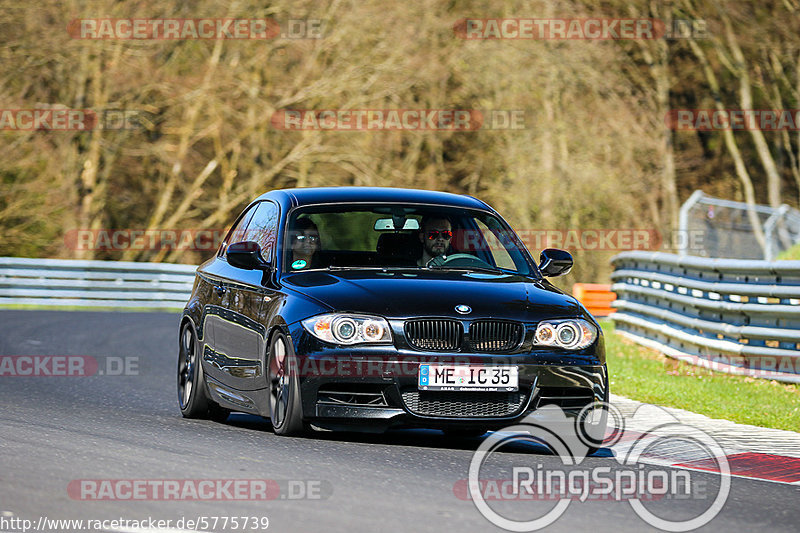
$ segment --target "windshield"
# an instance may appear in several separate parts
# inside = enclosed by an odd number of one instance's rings
[[[284,272],[292,272],[317,269],[374,268],[454,269],[532,275],[532,268],[525,257],[523,245],[503,221],[487,212],[439,206],[421,206],[406,204],[383,204],[379,205],[337,205],[311,206],[295,210],[288,221],[284,253]]]

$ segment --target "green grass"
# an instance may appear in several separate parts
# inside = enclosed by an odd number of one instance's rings
[[[777,260],[800,260],[800,243],[790,248],[779,253]]]
[[[800,386],[761,379],[731,375],[712,371],[667,358],[657,351],[639,346],[615,333],[613,322],[609,320],[600,322],[605,335],[607,362],[610,378],[610,387],[612,392],[638,401],[688,410],[714,418],[725,419],[744,424],[795,431],[800,431]]]

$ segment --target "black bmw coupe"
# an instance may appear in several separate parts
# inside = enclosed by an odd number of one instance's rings
[[[486,203],[471,197],[438,192],[389,188],[340,187],[274,190],[255,199],[236,220],[215,256],[198,267],[194,287],[181,319],[177,376],[179,405],[183,416],[224,420],[232,410],[268,417],[277,435],[298,434],[310,428],[381,431],[391,427],[426,427],[467,435],[502,428],[551,403],[573,413],[608,399],[608,381],[602,333],[595,320],[576,299],[555,287],[545,278],[568,273],[573,261],[567,251],[544,249],[537,265],[510,226]]]

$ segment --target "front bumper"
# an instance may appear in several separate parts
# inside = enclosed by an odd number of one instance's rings
[[[294,332],[306,338],[294,342],[298,361],[304,418],[313,425],[330,429],[355,429],[381,431],[392,427],[463,428],[499,429],[519,421],[540,407],[550,404],[558,405],[568,414],[576,414],[587,405],[608,400],[608,377],[601,342],[591,349],[577,354],[542,352],[505,355],[465,353],[444,354],[399,350],[391,346],[373,346],[348,349],[332,348],[311,341],[300,332]],[[419,365],[428,361],[448,364],[513,365],[519,368],[519,390],[515,392],[436,392],[418,390],[417,382]]]

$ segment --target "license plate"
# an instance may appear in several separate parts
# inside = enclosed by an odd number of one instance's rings
[[[418,390],[439,391],[518,391],[518,366],[480,366],[421,364],[419,368],[418,383]]]

